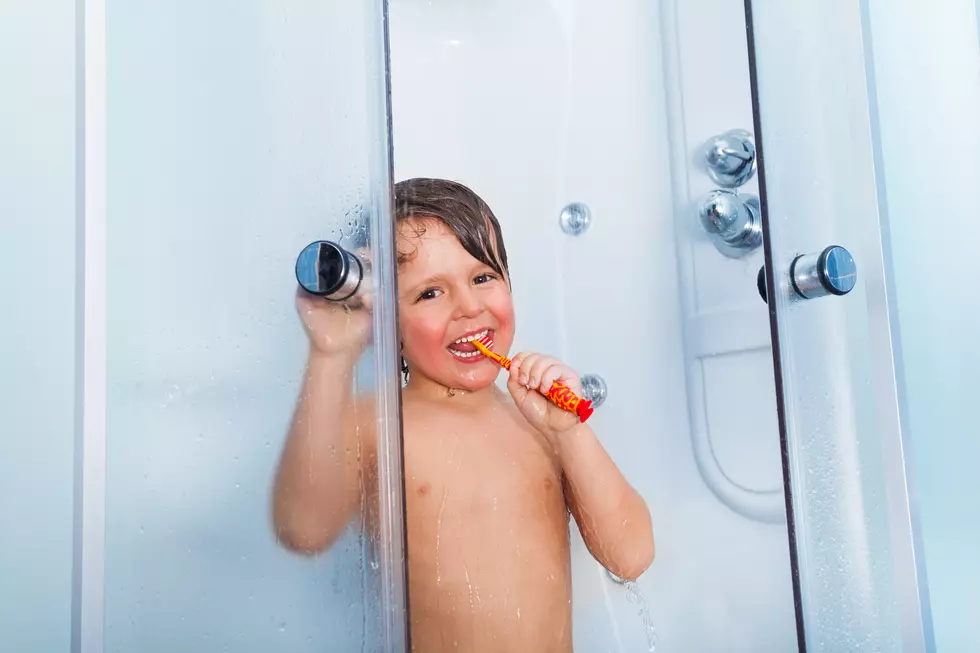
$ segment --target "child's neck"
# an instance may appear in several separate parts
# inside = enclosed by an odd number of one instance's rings
[[[475,391],[449,387],[425,377],[412,375],[405,387],[406,392],[419,398],[434,403],[443,403],[449,406],[456,406],[461,408],[476,409],[483,407],[488,407],[496,400],[498,393],[497,385],[492,383],[486,387]]]

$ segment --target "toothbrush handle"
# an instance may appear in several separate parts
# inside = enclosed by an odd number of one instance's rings
[[[577,415],[583,424],[593,412],[591,400],[584,400],[579,397],[565,384],[555,381],[548,391],[538,388],[538,391],[560,408]],[[497,362],[500,366],[509,371],[511,367],[512,360],[496,353],[481,344],[478,349],[486,356]]]
[[[480,351],[487,357],[499,364],[503,368],[509,371],[511,366],[512,360],[496,353],[491,350],[481,347],[480,346]]]
[[[583,424],[594,411],[591,400],[584,400],[579,397],[565,384],[555,381],[547,392],[540,390],[553,404],[562,409],[575,414],[580,418],[580,422]]]

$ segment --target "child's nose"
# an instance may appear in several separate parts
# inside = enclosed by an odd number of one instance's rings
[[[456,311],[458,317],[473,317],[479,314],[482,310],[482,304],[477,295],[468,289],[456,294]]]

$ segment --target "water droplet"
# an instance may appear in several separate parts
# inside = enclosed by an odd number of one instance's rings
[[[280,622],[279,625],[279,631],[281,632],[285,632],[287,626],[286,622]]]
[[[436,558],[436,563],[437,585],[441,585],[440,557],[439,555],[441,539],[442,521],[444,511],[448,495],[448,485],[444,490],[442,499],[437,518]]]

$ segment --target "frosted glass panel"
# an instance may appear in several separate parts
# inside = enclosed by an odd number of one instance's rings
[[[821,0],[787,3],[776,0],[751,0],[757,94],[757,137],[760,143],[768,245],[769,293],[778,333],[778,369],[794,523],[794,551],[799,571],[799,598],[807,651],[923,651],[925,646],[901,436],[885,282],[874,143],[870,120],[875,98],[869,97],[862,6],[858,0]],[[790,270],[797,256],[820,253],[831,244],[848,248],[857,264],[857,284],[848,295],[804,299],[793,289]]]
[[[309,241],[366,232],[380,195],[374,172],[384,159],[386,141],[375,132],[385,113],[380,95],[380,4],[260,1],[206,3],[111,0],[108,4],[108,422],[105,644],[106,652],[381,650],[379,610],[382,582],[374,544],[351,528],[329,552],[312,558],[290,554],[276,540],[269,516],[272,481],[303,375],[308,346],[295,306],[294,258]],[[360,364],[370,369],[376,353],[369,353]]]
[[[76,364],[75,131],[75,2],[71,0],[4,0],[0,5],[0,275],[3,297],[0,303],[0,573],[0,651],[67,651],[70,643],[72,573]]]

